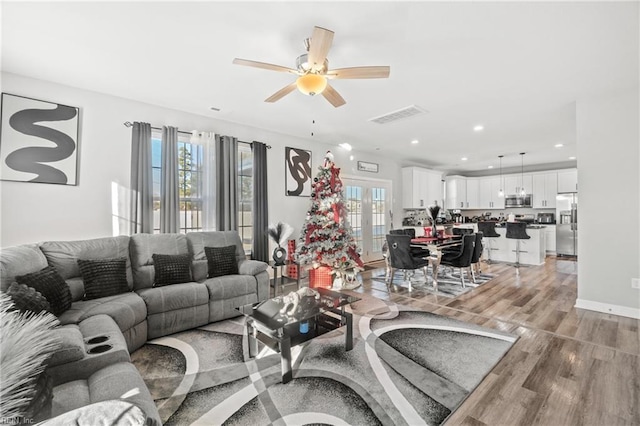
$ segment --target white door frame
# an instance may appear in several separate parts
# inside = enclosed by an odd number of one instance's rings
[[[384,235],[388,232],[390,224],[386,215],[388,211],[392,209],[393,204],[392,191],[393,186],[392,181],[388,179],[372,178],[360,176],[346,175],[342,175],[343,187],[350,186],[363,186],[362,205],[362,236],[363,244],[361,256],[364,262],[369,262],[383,259],[381,249],[373,252],[374,248],[373,224],[372,197],[371,188],[381,187],[385,189],[385,203],[384,214],[385,226]],[[377,182],[381,186],[376,186]]]

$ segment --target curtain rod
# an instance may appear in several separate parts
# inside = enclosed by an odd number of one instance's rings
[[[133,123],[127,121],[123,123],[125,127],[133,127]],[[191,136],[192,132],[187,132],[178,130],[178,133],[187,134]],[[238,143],[246,144],[248,145],[252,145],[252,143],[238,140]],[[151,126],[151,129],[160,131],[163,129],[156,127]],[[271,149],[272,148],[270,145],[266,145],[267,149]]]

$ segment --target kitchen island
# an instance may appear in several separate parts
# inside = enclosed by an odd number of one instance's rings
[[[537,225],[527,227],[526,232],[532,238],[524,240],[506,239],[506,227],[496,227],[496,231],[501,237],[489,238],[485,238],[483,258],[488,260],[488,247],[491,246],[491,261],[515,263],[516,259],[516,250],[517,242],[520,241],[520,263],[524,265],[540,265],[544,264],[546,255],[546,237],[545,226]]]
[[[526,231],[531,238],[526,240],[520,240],[520,263],[524,265],[540,265],[544,264],[547,250],[546,231],[547,226],[541,225],[528,225]],[[506,238],[506,225],[502,226],[498,225],[495,230],[501,237],[489,238],[484,239],[483,259],[488,260],[488,247],[491,246],[491,260],[499,262],[516,263],[516,248],[518,240]],[[477,223],[465,223],[463,224],[450,224],[437,226],[437,230],[445,230],[445,228],[467,228],[477,232]],[[424,227],[413,227],[416,231],[416,237],[424,236]]]

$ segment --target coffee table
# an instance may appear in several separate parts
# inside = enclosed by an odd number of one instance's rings
[[[352,314],[344,310],[346,306],[359,300],[361,298],[323,288],[316,288],[320,295],[318,301],[313,297],[302,297],[297,310],[294,314],[283,314],[279,311],[284,305],[282,297],[276,297],[257,303],[242,306],[237,309],[247,317],[246,324],[249,351],[249,355],[252,359],[258,354],[258,340],[281,355],[282,383],[287,383],[292,379],[291,348],[328,332],[346,325],[345,342],[345,351],[350,351],[353,347],[353,333]]]

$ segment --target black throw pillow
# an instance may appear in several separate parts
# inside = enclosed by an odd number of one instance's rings
[[[111,296],[124,293],[129,292],[126,274],[126,258],[101,259],[78,259],[78,263],[84,283],[85,295],[84,299],[88,300]]]
[[[30,311],[35,313],[39,313],[43,311],[47,312],[51,312],[51,308],[50,304],[42,294],[33,288],[26,285],[13,282],[6,292],[11,298],[16,308],[22,312]]]
[[[16,277],[16,281],[20,284],[24,284],[34,289],[43,295],[49,303],[51,308],[51,312],[56,316],[60,315],[71,307],[72,299],[71,293],[69,287],[63,278],[59,274],[53,266],[48,266],[39,271]]]
[[[152,256],[154,264],[155,274],[154,286],[157,287],[161,286],[191,282],[191,257],[189,254],[181,255],[173,255],[153,254]]]
[[[236,248],[235,244],[230,246],[222,247],[205,247],[204,249],[208,264],[208,277],[211,278],[221,276],[238,274],[238,264],[236,258]]]

